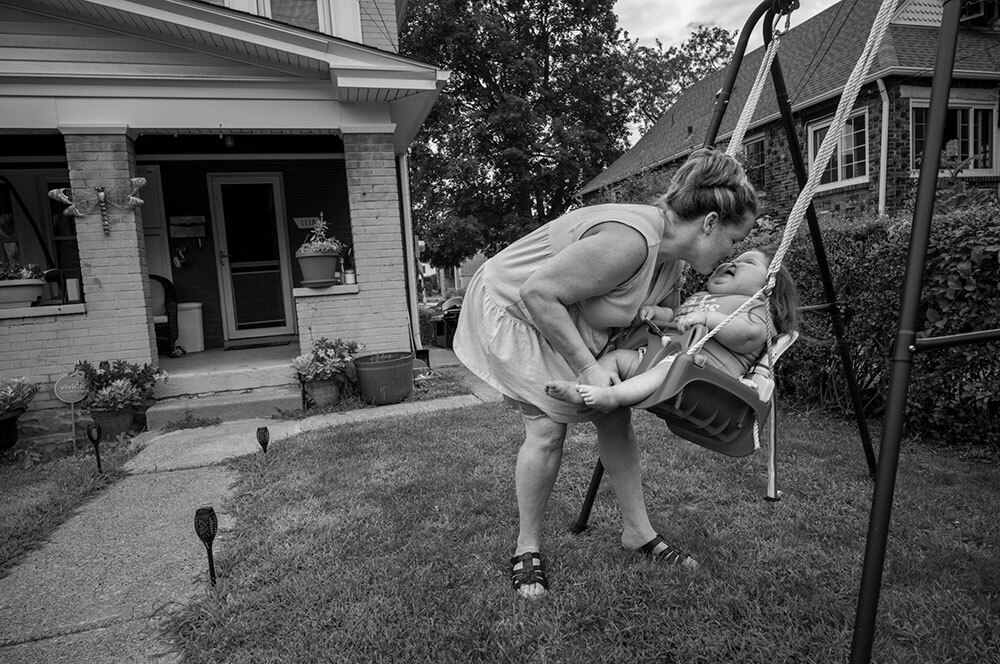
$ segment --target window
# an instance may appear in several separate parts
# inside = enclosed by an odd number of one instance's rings
[[[22,263],[21,257],[20,244],[17,236],[13,213],[12,197],[7,184],[0,181],[0,264]]]
[[[962,105],[956,104],[949,107],[945,122],[944,143],[940,158],[940,169],[952,171],[959,168],[963,174],[994,173],[994,159],[993,155],[994,109],[993,105]],[[929,110],[924,102],[915,102],[911,109],[911,169],[919,169],[925,146]]]
[[[834,150],[820,181],[820,188],[832,188],[868,181],[867,111],[863,111],[849,118],[842,129],[838,145]],[[814,161],[833,121],[828,120],[809,127],[810,164]]]
[[[760,192],[764,192],[766,186],[765,163],[765,143],[764,136],[760,136],[744,141],[743,167],[751,184]]]

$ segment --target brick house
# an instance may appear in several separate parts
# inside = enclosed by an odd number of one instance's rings
[[[825,215],[881,214],[899,209],[914,192],[922,147],[942,13],[943,0],[900,0],[889,28],[812,204],[821,218]],[[796,27],[783,37],[778,52],[804,157],[810,164],[834,115],[841,92],[863,48],[880,3],[863,0],[844,0]],[[1000,75],[994,55],[1000,45],[1000,2],[967,2],[959,36],[942,165],[961,166],[960,176],[973,186],[996,190],[1000,175],[996,137]],[[599,190],[612,197],[624,194],[629,182],[647,172],[671,172],[691,151],[701,146],[711,119],[715,94],[722,86],[726,72],[720,71],[691,86],[630,151],[585,186],[581,193],[592,198]],[[763,196],[765,212],[780,217],[789,212],[798,190],[772,85],[769,78],[745,141],[745,164],[749,176]],[[764,53],[761,47],[746,56],[718,137],[723,144],[734,128]]]
[[[371,352],[419,349],[414,250],[408,200],[406,152],[447,78],[447,72],[396,55],[403,0],[0,0],[0,260],[30,262],[61,270],[61,281],[47,285],[44,298],[30,307],[0,309],[0,376],[28,376],[48,387],[80,360],[116,359],[157,364],[158,354],[151,303],[150,274],[171,281],[178,301],[200,304],[204,347],[211,349],[284,338],[296,349],[321,335],[361,340]],[[293,254],[321,212],[335,237],[352,248],[357,282],[306,288]],[[76,218],[61,214],[67,206],[46,196],[50,189],[120,188],[137,176],[148,181],[137,194],[145,204],[131,208],[110,197],[104,226],[99,206]],[[43,387],[25,418],[40,420],[60,403]]]

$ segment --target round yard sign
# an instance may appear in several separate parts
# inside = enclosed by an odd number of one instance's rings
[[[62,377],[55,382],[53,389],[56,398],[66,403],[73,404],[82,400],[87,395],[86,383],[84,374],[80,372],[74,372]]]

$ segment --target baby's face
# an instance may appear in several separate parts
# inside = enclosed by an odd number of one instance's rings
[[[709,279],[706,287],[708,292],[714,294],[737,294],[752,296],[764,285],[769,264],[769,260],[762,252],[754,250],[744,253],[731,262],[720,265],[712,274]]]

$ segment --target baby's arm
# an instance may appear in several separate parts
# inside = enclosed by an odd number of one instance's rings
[[[767,327],[764,319],[755,315],[751,318],[744,313],[732,320],[713,337],[721,344],[733,351],[743,353],[752,351],[765,345],[767,336]],[[729,316],[727,314],[711,311],[697,311],[680,316],[673,322],[681,332],[685,331],[696,325],[703,325],[711,331]]]

